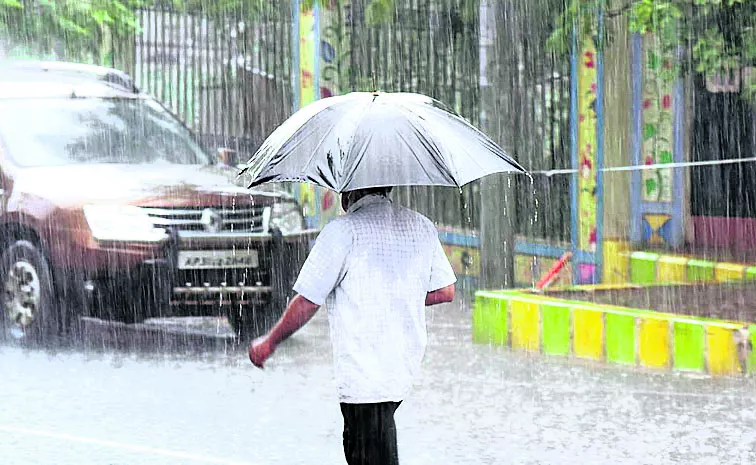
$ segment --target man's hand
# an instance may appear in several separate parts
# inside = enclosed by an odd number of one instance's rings
[[[254,340],[250,346],[249,351],[249,356],[251,363],[262,369],[264,363],[272,354],[278,345],[307,323],[317,311],[319,306],[313,303],[298,294],[291,301],[287,309],[281,318],[268,334]]]
[[[431,306],[443,303],[453,302],[455,295],[455,286],[453,283],[452,285],[427,293],[425,303],[426,306]]]
[[[269,339],[267,335],[254,339],[249,348],[249,358],[252,364],[263,370],[265,361],[271,356],[275,349],[275,348]]]

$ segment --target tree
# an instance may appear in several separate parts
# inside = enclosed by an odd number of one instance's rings
[[[200,12],[204,15],[215,17],[233,15],[253,20],[264,14],[269,18],[281,10],[278,6],[290,4],[290,0],[101,0],[0,0],[0,38],[11,46],[25,49],[30,54],[88,62],[100,61],[100,54],[107,40],[118,41],[126,39],[139,30],[138,11],[149,7],[169,8],[176,12]]]
[[[630,0],[623,3],[610,0],[568,0],[567,8],[557,21],[555,29],[549,40],[549,45],[556,51],[568,53],[574,26],[585,35],[597,22],[600,10],[606,17],[627,16],[631,31],[643,34],[652,33],[658,38],[663,52],[674,53],[681,45],[686,52],[679,68],[670,68],[668,78],[683,73],[695,72],[711,75],[756,65],[756,0]],[[743,97],[756,101],[756,75],[743,86]],[[599,42],[612,39],[612,31],[608,29]]]
[[[97,61],[104,40],[127,35],[138,28],[136,10],[147,3],[142,0],[0,0],[0,34],[12,47],[21,46],[36,54],[51,55],[84,61]]]

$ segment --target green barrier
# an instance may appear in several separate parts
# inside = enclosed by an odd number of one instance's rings
[[[489,295],[478,293],[475,300],[475,305],[473,309],[473,341],[477,343],[488,343],[500,345],[506,345],[508,339],[507,310],[509,301],[501,296]]]
[[[745,273],[745,278],[748,280],[756,280],[756,267],[747,267]]]
[[[693,259],[688,261],[688,281],[713,281],[715,277],[715,262]]]
[[[542,340],[543,352],[550,355],[569,355],[570,351],[570,315],[571,309],[568,303],[544,301],[541,305],[542,331]]]
[[[677,321],[673,323],[674,347],[674,366],[675,370],[704,372],[706,368],[705,363],[705,328],[703,324],[695,321]]]
[[[635,284],[649,284],[657,281],[656,266],[660,255],[655,253],[643,252],[633,252],[630,257],[630,274],[631,282]]]
[[[606,349],[606,355],[607,361],[623,364],[636,364],[635,352],[636,348],[636,316],[631,313],[621,312],[608,312],[605,317]]]

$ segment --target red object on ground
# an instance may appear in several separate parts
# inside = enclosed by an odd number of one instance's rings
[[[550,284],[557,275],[563,268],[567,261],[571,258],[572,254],[571,252],[566,252],[554,265],[539,281],[536,285],[536,289],[542,289]]]

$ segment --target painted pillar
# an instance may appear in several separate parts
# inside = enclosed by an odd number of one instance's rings
[[[634,38],[632,59],[633,63],[633,164],[638,165],[652,165],[682,162],[684,158],[683,130],[684,98],[682,81],[676,74],[678,64],[674,53],[664,53],[657,38],[650,34],[642,36],[636,34]],[[631,240],[635,246],[660,245],[675,247],[683,246],[684,238],[683,206],[684,196],[684,182],[682,168],[657,168],[634,171],[631,186],[632,213],[631,226]]]
[[[340,94],[340,75],[343,40],[343,11],[338,8],[345,2],[330,1],[320,1],[319,17],[318,21],[319,27],[319,42],[316,51],[319,58],[318,75],[318,86],[319,98],[326,98]],[[317,199],[319,214],[318,228],[322,228],[327,223],[341,213],[339,197],[332,191],[325,189],[318,189]]]
[[[340,94],[341,84],[340,76],[342,67],[341,59],[344,55],[345,42],[345,33],[343,11],[345,1],[328,0],[321,3],[320,14],[320,97],[325,98]]]
[[[302,0],[294,0],[294,14],[293,29],[295,53],[293,53],[295,70],[293,86],[295,111],[321,98],[321,59],[325,60],[327,64],[334,58],[334,54],[322,53],[324,49],[320,37],[321,23],[319,2],[312,2],[311,6],[306,6]],[[299,183],[295,193],[304,209],[307,226],[311,228],[321,228],[339,212],[339,203],[336,195],[331,191],[304,183]],[[327,9],[326,18],[331,18],[332,3],[328,3],[325,7]]]
[[[576,284],[598,283],[601,279],[601,247],[603,223],[602,181],[603,153],[603,53],[596,48],[597,37],[586,36],[579,43],[576,37],[573,42],[571,89],[572,165],[577,171],[572,178],[572,219],[571,241],[574,253],[573,260],[575,264],[573,279]],[[603,20],[600,16],[598,27],[599,31]]]
[[[297,56],[295,95],[295,109],[301,108],[311,103],[319,98],[319,56],[318,52],[319,36],[319,23],[318,19],[319,9],[318,2],[312,2],[311,6],[306,6],[302,0],[294,0],[296,16],[294,24],[296,35]]]

